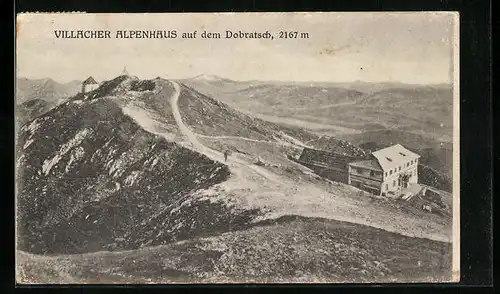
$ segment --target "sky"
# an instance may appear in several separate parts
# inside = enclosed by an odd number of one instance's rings
[[[125,66],[130,74],[143,79],[154,78],[158,76],[166,78],[188,78],[201,74],[215,75],[236,80],[264,80],[342,82],[362,81],[371,82],[401,82],[417,84],[453,83],[453,56],[458,44],[454,36],[459,24],[455,14],[443,12],[437,13],[376,13],[372,12],[342,13],[319,13],[234,13],[212,14],[199,13],[181,14],[21,14],[17,16],[16,68],[18,77],[35,78],[51,78],[59,82],[84,79],[91,75],[99,81],[111,79],[119,75]],[[56,39],[54,30],[111,30],[113,37],[116,30],[177,30],[179,39]],[[275,36],[275,40],[207,39],[182,39],[179,34],[195,30],[224,33],[226,30],[252,32],[270,31]],[[296,31],[309,33],[309,39],[278,39],[279,31]]]

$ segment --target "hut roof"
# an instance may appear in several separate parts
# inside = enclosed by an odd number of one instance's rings
[[[376,159],[369,159],[371,160],[367,160],[357,161],[349,163],[350,166],[365,168],[372,170],[378,171],[382,171],[382,169],[380,165]]]
[[[82,84],[86,85],[89,84],[98,84],[92,76],[88,77],[85,81],[84,80]]]
[[[401,165],[404,162],[420,158],[419,155],[410,151],[399,144],[397,144],[374,152],[373,151],[372,155],[377,158],[378,161],[383,170],[386,171]]]

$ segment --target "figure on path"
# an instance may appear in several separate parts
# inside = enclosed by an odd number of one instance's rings
[[[231,155],[231,151],[229,150],[225,150],[224,153],[225,162],[226,162],[229,155]]]

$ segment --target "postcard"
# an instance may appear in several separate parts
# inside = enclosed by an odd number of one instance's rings
[[[303,12],[299,13],[164,13],[148,14],[18,13],[16,23],[16,89],[15,98],[16,140],[16,281],[20,284],[184,284],[211,283],[457,283],[460,271],[459,192],[459,15],[455,12]]]

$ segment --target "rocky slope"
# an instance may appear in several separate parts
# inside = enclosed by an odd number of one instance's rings
[[[28,121],[32,120],[37,117],[47,112],[51,109],[57,105],[53,102],[49,102],[45,100],[41,99],[31,99],[20,104],[16,106],[16,121],[18,125],[21,125]]]
[[[18,249],[36,253],[71,253],[109,249],[128,249],[158,244],[195,235],[203,231],[235,229],[247,222],[254,212],[239,212],[221,204],[213,203],[196,192],[227,179],[230,173],[225,165],[212,161],[203,155],[184,148],[160,136],[149,133],[124,113],[114,97],[131,86],[130,79],[119,77],[86,96],[79,95],[24,125],[18,135],[17,149],[18,217],[19,240]]]

